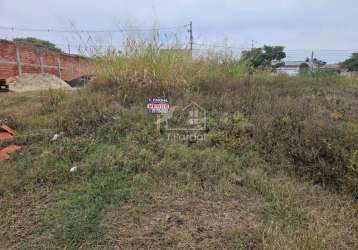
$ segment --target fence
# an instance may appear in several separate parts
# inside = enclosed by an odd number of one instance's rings
[[[49,73],[55,75],[64,80],[71,80],[84,75],[88,75],[92,73],[94,66],[89,58],[76,55],[72,55],[54,51],[35,47],[27,45],[19,45],[7,40],[0,40],[0,79],[5,79],[12,76],[20,75],[24,73]]]

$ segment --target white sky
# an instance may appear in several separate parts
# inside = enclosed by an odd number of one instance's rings
[[[226,40],[231,46],[242,47],[249,47],[252,40],[256,41],[255,46],[261,46],[265,44],[286,46],[290,59],[301,59],[313,49],[327,61],[335,61],[343,59],[349,55],[353,50],[358,49],[358,33],[357,29],[358,11],[358,0],[352,0],[191,0],[103,0],[99,1],[79,0],[32,0],[0,0],[0,26],[35,28],[69,29],[71,21],[79,29],[98,30],[132,26],[140,28],[153,26],[153,24],[158,24],[163,27],[187,24],[189,21],[193,21],[195,41],[201,43],[222,43]],[[47,39],[59,44],[78,43],[78,38],[67,34],[19,32],[0,29],[0,38],[12,38],[18,36],[34,36]],[[120,38],[113,35],[112,42],[116,43]],[[305,49],[308,51],[291,51],[296,49]],[[83,33],[83,39],[87,40],[88,36]],[[185,35],[185,28],[181,31]]]

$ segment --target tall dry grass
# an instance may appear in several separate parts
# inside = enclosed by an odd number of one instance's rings
[[[131,41],[125,49],[126,53],[110,53],[96,58],[97,68],[96,76],[91,85],[93,90],[107,93],[123,105],[144,105],[146,98],[153,96],[167,96],[174,105],[194,100],[207,109],[212,121],[210,131],[216,138],[225,135],[225,139],[214,143],[215,147],[221,144],[239,154],[243,150],[258,150],[266,160],[274,167],[284,168],[300,176],[336,190],[345,191],[357,196],[357,187],[356,154],[358,142],[357,124],[358,114],[358,85],[356,79],[316,72],[314,74],[291,77],[283,75],[275,75],[268,71],[257,71],[253,75],[249,74],[245,62],[233,57],[214,52],[206,57],[192,57],[189,52],[178,47],[164,48],[154,39],[153,41]],[[254,137],[247,139],[241,139],[239,122],[235,125],[235,119],[228,123],[223,124],[224,118],[237,113],[243,114],[243,121],[251,123],[255,126]]]
[[[117,95],[125,102],[133,102],[138,96],[142,97],[151,95],[172,97],[188,93],[192,93],[196,87],[195,83],[202,80],[220,75],[225,75],[238,77],[244,75],[246,67],[244,63],[238,61],[231,57],[225,57],[221,54],[213,52],[208,56],[204,58],[200,57],[193,59],[191,52],[187,49],[174,45],[170,47],[163,47],[156,38],[150,41],[136,40],[128,40],[123,52],[111,51],[96,57],[96,76],[92,83],[92,88],[103,90],[108,90]]]

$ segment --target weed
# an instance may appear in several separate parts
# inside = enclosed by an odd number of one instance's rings
[[[163,49],[156,43],[132,42],[125,54],[113,53],[96,56],[97,71],[88,87],[71,93],[49,92],[26,94],[4,94],[0,100],[0,120],[17,129],[17,134],[12,142],[22,145],[22,149],[11,156],[10,160],[0,162],[0,211],[7,215],[0,219],[0,240],[7,248],[107,248],[111,246],[146,248],[252,248],[278,249],[283,248],[317,249],[322,248],[355,249],[357,245],[356,200],[357,193],[358,97],[356,80],[335,75],[321,74],[290,77],[263,71],[248,74],[246,66],[233,58],[214,55],[208,58],[193,59],[184,51]],[[188,145],[167,140],[166,131],[155,132],[155,117],[145,111],[145,98],[163,95],[168,97],[171,105],[185,105],[193,100],[207,111],[208,121],[206,141]],[[63,136],[54,142],[50,140],[56,132]],[[36,230],[21,227],[34,223]],[[75,166],[78,170],[71,174],[70,169]],[[118,231],[118,224],[127,231]],[[29,218],[24,215],[31,211]],[[41,208],[34,204],[38,201]]]
[[[49,211],[46,220],[47,228],[54,234],[54,239],[63,242],[64,246],[75,248],[85,245],[94,244],[101,244],[100,221],[106,207],[118,205],[133,197],[142,183],[130,176],[116,171],[111,173],[97,175],[92,178],[90,183],[85,183],[77,190],[70,190],[63,193],[61,198]]]

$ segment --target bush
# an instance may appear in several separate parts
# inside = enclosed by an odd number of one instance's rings
[[[283,168],[301,177],[310,179],[314,182],[336,190],[344,191],[354,194],[358,181],[358,175],[351,169],[354,164],[354,153],[358,144],[358,131],[356,127],[358,115],[357,83],[343,77],[322,75],[318,77],[307,76],[301,77],[274,76],[265,72],[259,72],[250,77],[244,77],[240,79],[230,78],[208,78],[197,83],[196,101],[208,110],[209,146],[222,147],[238,154],[254,150],[259,151],[261,155],[273,169]],[[243,131],[242,126],[247,123],[253,125],[254,131],[252,138]]]

